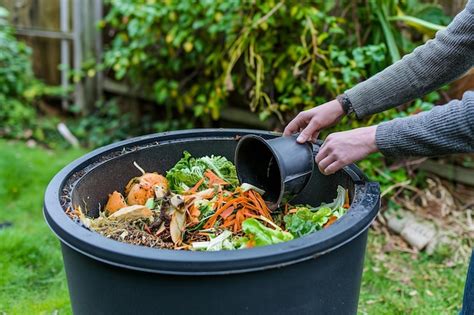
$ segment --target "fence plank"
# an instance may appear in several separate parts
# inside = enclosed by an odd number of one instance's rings
[[[56,34],[55,31],[59,31],[59,3],[57,0],[53,1],[49,0],[22,1],[8,0],[0,0],[0,5],[4,6],[10,13],[10,21],[15,28],[17,28],[17,33],[29,46],[33,48],[33,54],[32,58],[33,64],[33,69],[36,76],[42,79],[48,84],[57,85],[60,81],[60,72],[57,66],[60,60],[59,43],[57,39],[45,38],[57,35],[60,36],[68,36],[64,34]],[[30,33],[29,29],[34,29]]]
[[[103,5],[101,0],[74,0],[73,6],[74,44],[74,68],[79,70],[83,66],[83,62],[87,60],[98,60],[102,49],[100,32],[97,30],[96,25],[101,12],[94,12]],[[80,107],[83,114],[87,115],[93,110],[95,102],[101,93],[97,87],[100,87],[98,76],[91,76],[85,75],[83,79],[76,84],[75,93],[75,102]]]

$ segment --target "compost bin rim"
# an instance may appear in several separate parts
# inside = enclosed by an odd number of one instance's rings
[[[160,133],[129,139],[97,149],[77,159],[62,169],[51,181],[46,190],[44,204],[44,216],[51,229],[64,244],[94,259],[110,264],[126,268],[151,272],[194,275],[238,273],[273,268],[295,263],[327,253],[345,244],[364,232],[370,225],[378,211],[380,199],[380,191],[377,183],[369,182],[355,165],[350,165],[343,170],[354,180],[354,198],[349,212],[328,228],[313,234],[287,242],[258,248],[231,251],[203,252],[180,251],[150,248],[128,244],[106,238],[99,234],[88,230],[71,220],[65,213],[60,201],[61,193],[66,183],[71,176],[83,170],[92,164],[97,166],[101,156],[142,146],[146,148],[152,144],[157,145],[161,142],[170,142],[193,138],[222,139],[230,139],[249,134],[257,134],[266,138],[276,137],[281,134],[266,131],[242,129],[193,129],[189,130]]]

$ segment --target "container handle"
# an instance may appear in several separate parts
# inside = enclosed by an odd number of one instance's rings
[[[355,183],[359,183],[368,181],[368,179],[364,173],[356,166],[353,164],[352,164],[344,167],[343,169],[351,178]]]

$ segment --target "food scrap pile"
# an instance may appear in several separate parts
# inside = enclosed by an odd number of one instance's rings
[[[239,249],[276,244],[294,239],[322,229],[332,224],[349,209],[347,191],[339,185],[336,199],[331,203],[313,207],[306,205],[295,205],[285,204],[275,211],[270,210],[264,200],[265,191],[246,183],[239,184],[234,164],[222,156],[206,156],[197,159],[185,151],[183,158],[163,176],[157,173],[147,173],[135,163],[136,167],[142,172],[141,176],[131,179],[125,188],[124,194],[115,191],[110,194],[107,202],[97,218],[88,217],[79,206],[65,212],[72,218],[81,222],[84,226],[109,238],[127,243],[157,248],[210,251]]]

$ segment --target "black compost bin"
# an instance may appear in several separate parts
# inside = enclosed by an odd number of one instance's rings
[[[47,222],[61,242],[72,307],[76,314],[356,314],[357,308],[368,229],[378,211],[380,194],[378,183],[368,182],[354,164],[331,176],[324,176],[315,169],[309,184],[294,202],[316,204],[333,200],[338,184],[349,189],[352,203],[348,213],[325,230],[288,242],[265,247],[231,251],[209,252],[176,251],[143,247],[123,243],[106,238],[75,223],[64,212],[71,203],[91,210],[106,202],[105,197],[114,190],[121,190],[130,178],[140,174],[131,164],[135,161],[146,170],[164,173],[180,159],[185,149],[195,156],[215,154],[233,160],[235,147],[240,137],[247,134],[256,134],[269,139],[280,135],[274,133],[254,130],[203,129],[164,133],[135,138],[97,149],[68,165],[52,179],[45,194],[44,213]]]

